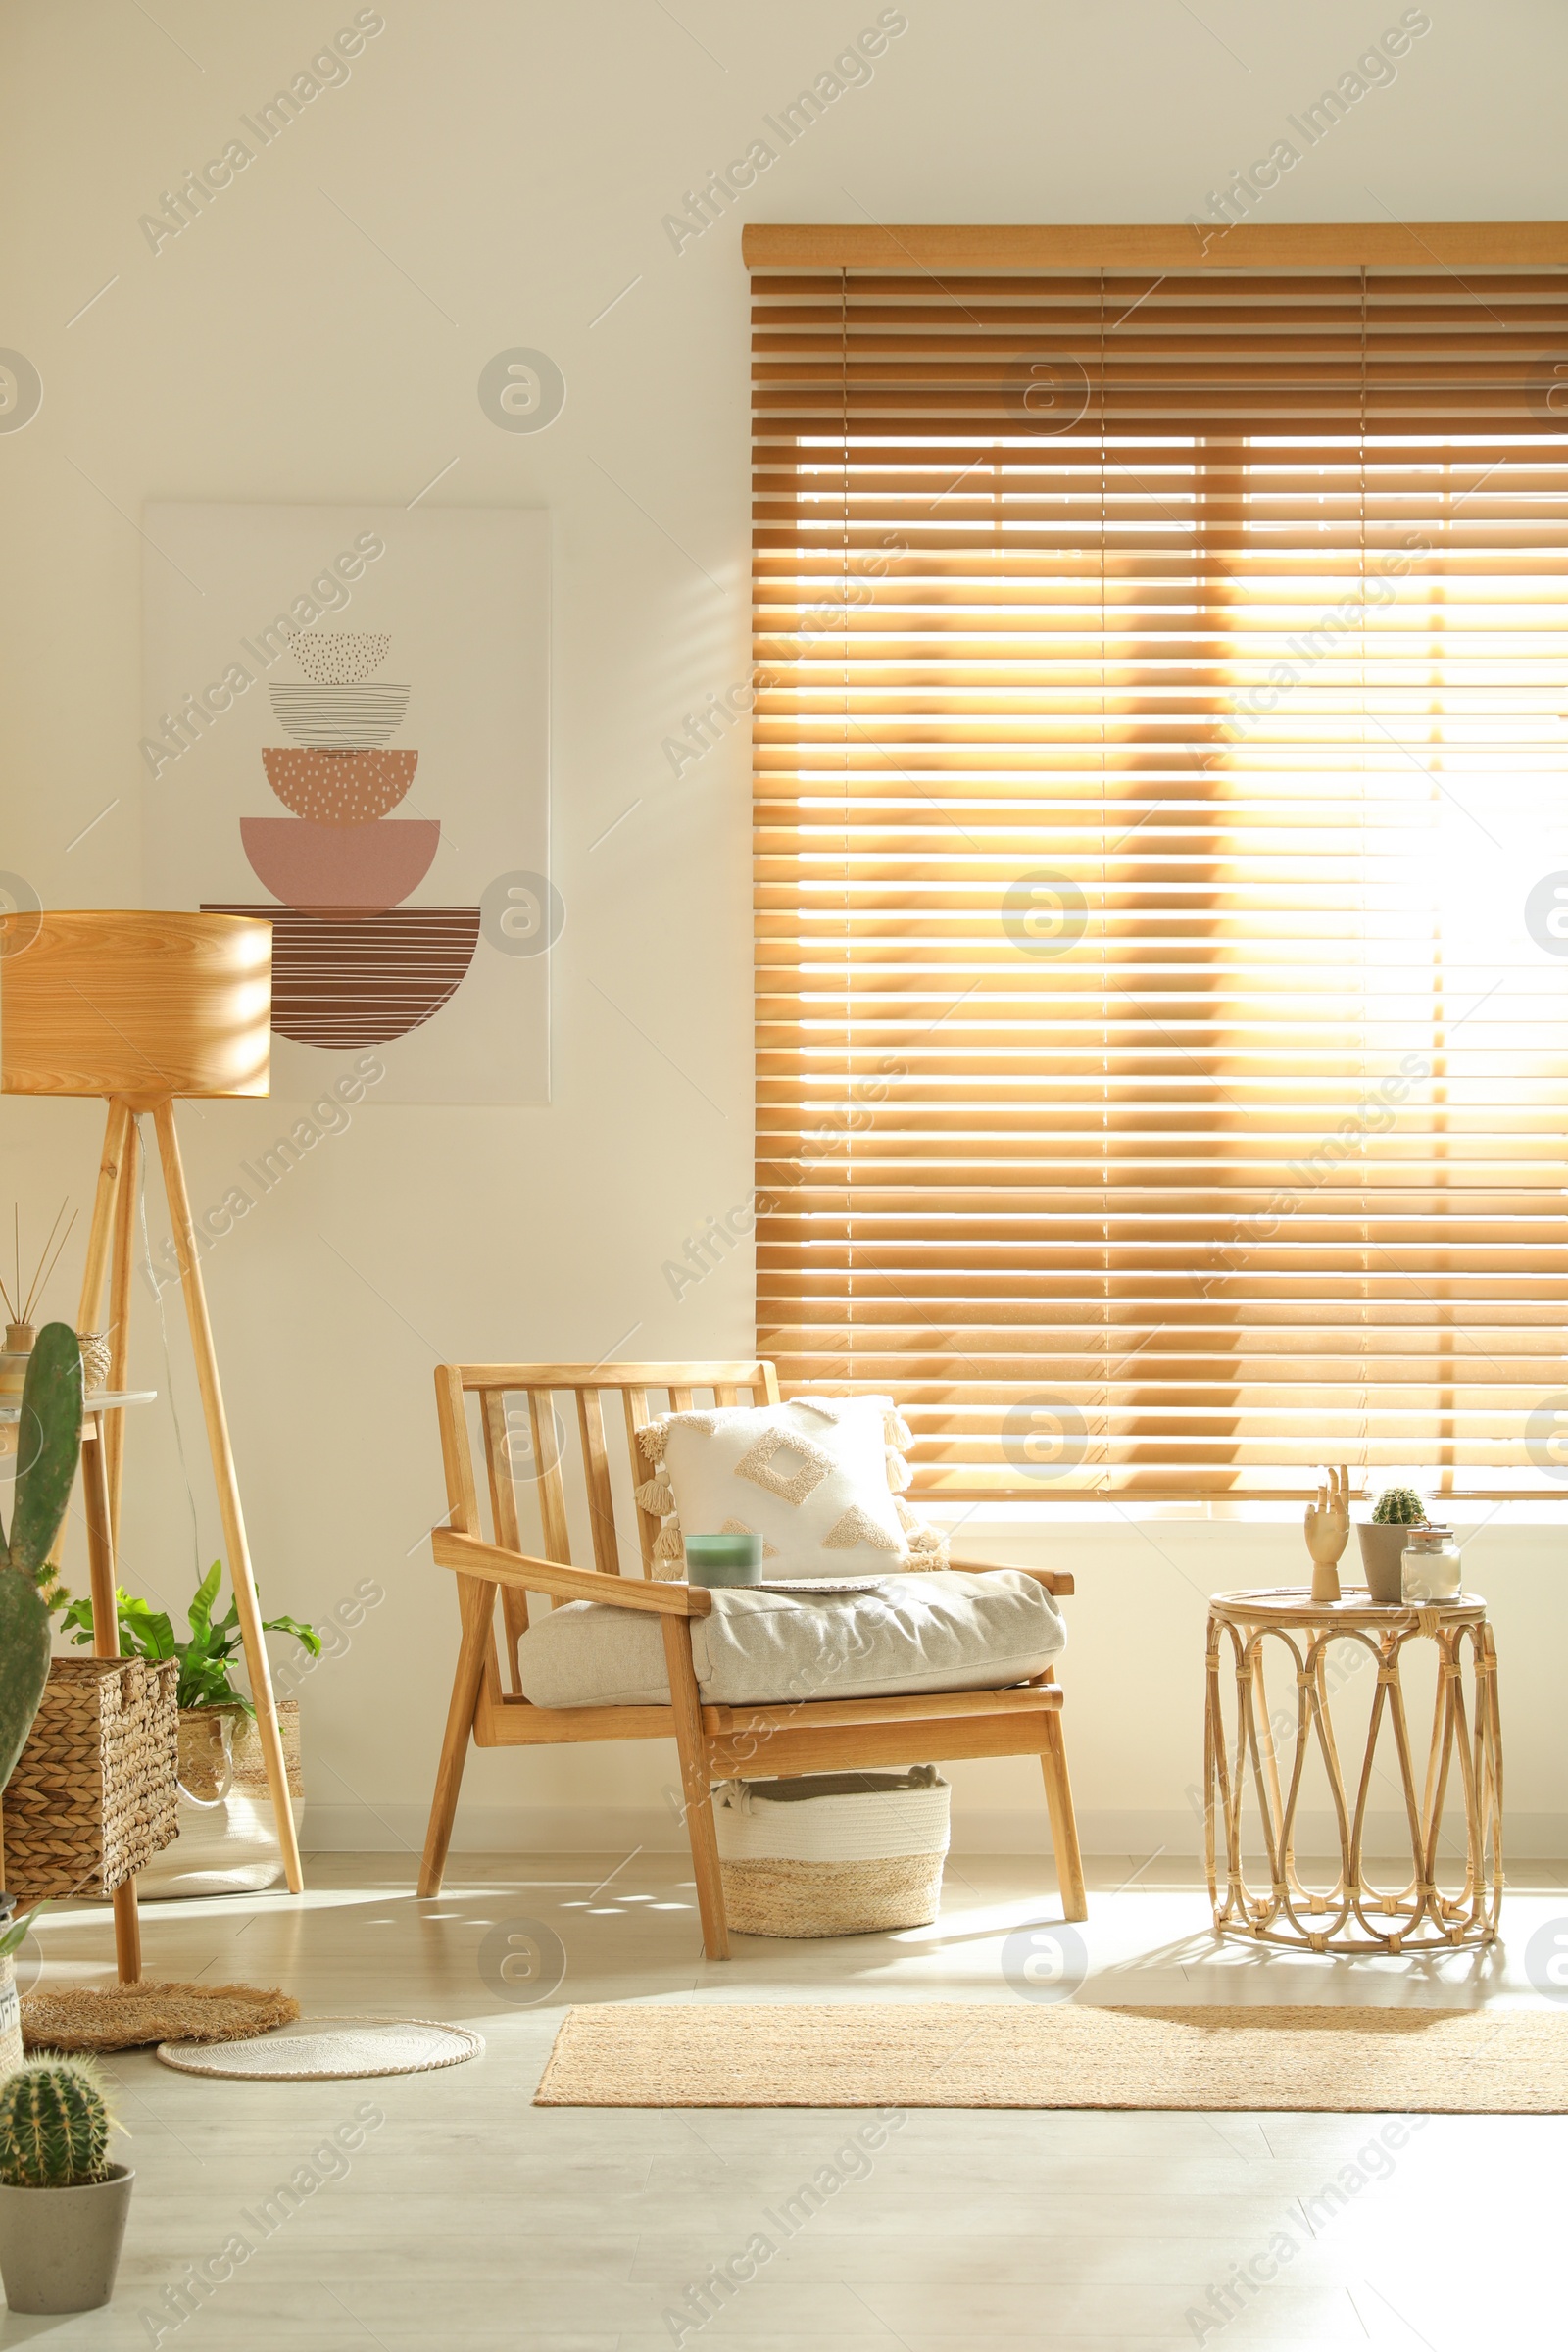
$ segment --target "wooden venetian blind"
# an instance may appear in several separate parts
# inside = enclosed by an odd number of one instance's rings
[[[1320,1460],[1423,1470],[1455,1493],[1568,1492],[1568,1156],[1563,1140],[1568,1000],[1568,230],[1235,230],[1200,261],[1191,231],[748,231],[754,294],[760,1348],[789,1384],[895,1390],[914,1430],[917,1484],[953,1494],[1298,1494]]]

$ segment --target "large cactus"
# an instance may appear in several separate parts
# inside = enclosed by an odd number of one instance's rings
[[[21,1404],[14,1509],[9,1544],[0,1528],[0,1788],[4,1788],[26,1741],[47,1680],[51,1641],[49,1615],[39,1588],[46,1578],[48,1555],[66,1512],[78,1459],[82,1413],[82,1371],[79,1343],[69,1326],[54,1322],[40,1331],[28,1365]]]
[[[0,2181],[9,2186],[32,2188],[67,2187],[102,2180],[108,2173],[108,2144],[111,2122],[101,2075],[90,2059],[46,2053],[27,2061],[0,2086]]]

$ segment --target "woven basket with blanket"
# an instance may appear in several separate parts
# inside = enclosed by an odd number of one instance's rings
[[[903,1773],[861,1772],[718,1784],[712,1795],[726,1913],[731,1927],[745,1934],[797,1937],[856,1935],[929,1924],[938,1917],[949,1836],[950,1788],[933,1765],[922,1765]]]

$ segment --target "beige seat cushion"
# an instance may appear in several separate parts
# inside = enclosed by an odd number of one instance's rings
[[[692,1621],[694,1665],[702,1696],[707,1703],[741,1705],[1005,1687],[1037,1676],[1065,1644],[1065,1627],[1055,1601],[1038,1581],[1017,1571],[944,1571],[887,1576],[868,1590],[838,1592],[715,1589],[711,1613]],[[522,1688],[531,1702],[546,1707],[668,1702],[662,1621],[651,1613],[574,1601],[539,1617],[517,1645]]]

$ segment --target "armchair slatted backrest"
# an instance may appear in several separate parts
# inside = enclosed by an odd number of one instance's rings
[[[444,1368],[437,1381],[451,1527],[466,1534],[482,1534],[473,1448],[475,1435],[483,1454],[492,1542],[509,1550],[614,1576],[624,1575],[621,1530],[635,1528],[635,1550],[628,1543],[624,1560],[648,1579],[657,1575],[654,1549],[661,1519],[636,1501],[635,1489],[652,1475],[639,1449],[637,1431],[662,1411],[780,1401],[776,1373],[768,1362],[724,1360],[669,1364],[469,1363]],[[502,1588],[506,1687],[510,1697],[521,1696],[515,1644],[528,1625],[529,1596],[523,1591]]]

